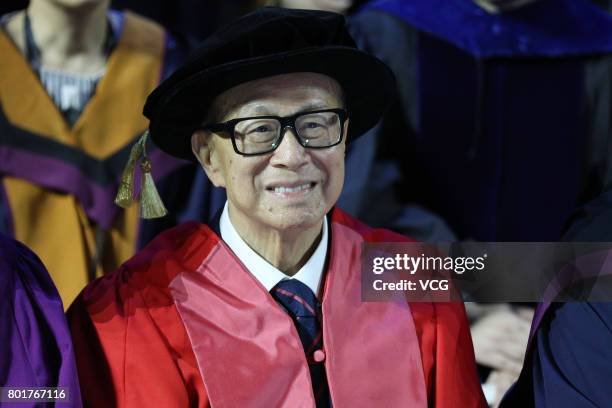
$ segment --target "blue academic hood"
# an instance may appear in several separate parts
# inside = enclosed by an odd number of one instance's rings
[[[612,51],[612,16],[587,0],[540,0],[516,10],[495,14],[490,14],[478,6],[471,0],[376,0],[365,5],[360,10],[375,9],[382,10],[399,17],[416,28],[436,37],[443,39],[477,58],[498,57],[565,57],[608,53]]]

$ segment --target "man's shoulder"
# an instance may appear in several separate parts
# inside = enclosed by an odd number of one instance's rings
[[[148,297],[164,302],[162,298],[169,296],[169,286],[173,279],[181,272],[196,270],[210,251],[219,242],[219,237],[206,225],[193,221],[189,221],[169,229],[159,234],[141,250],[114,271],[109,273],[87,285],[79,296],[79,300],[88,308],[97,307],[102,304],[114,303],[120,308],[124,307],[130,299]]]
[[[415,238],[408,237],[387,229],[371,227],[348,214],[335,206],[331,214],[330,220],[332,224],[336,223],[352,230],[357,233],[363,238],[364,242],[417,242]]]
[[[353,217],[336,207],[331,214],[331,224],[335,223],[348,228],[360,235],[364,243],[382,243],[386,242],[397,243],[414,243],[418,242],[417,240],[386,229],[371,227]],[[431,320],[433,316],[443,316],[438,322],[460,322],[467,321],[465,318],[465,309],[462,302],[427,302],[410,302],[413,314],[420,317],[419,321],[425,324],[435,322],[435,320]]]

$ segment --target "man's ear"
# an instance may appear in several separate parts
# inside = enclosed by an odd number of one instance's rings
[[[343,143],[344,153],[346,153],[346,145],[349,141],[348,140],[348,135],[349,123],[350,119],[348,118],[347,118],[344,123],[343,130]]]
[[[203,129],[199,129],[194,132],[191,139],[192,151],[206,173],[211,182],[217,187],[225,187],[223,176],[220,166],[220,161],[213,140],[212,133]]]

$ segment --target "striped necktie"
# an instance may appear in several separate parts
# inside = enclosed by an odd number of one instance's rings
[[[324,364],[323,365],[324,355],[322,351],[322,331],[317,312],[317,300],[315,294],[308,286],[296,279],[282,280],[271,290],[271,294],[275,299],[286,311],[292,319],[300,337],[309,367],[315,400],[317,408],[329,408],[331,404]]]

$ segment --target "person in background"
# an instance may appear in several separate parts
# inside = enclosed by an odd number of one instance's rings
[[[404,189],[416,200],[442,215],[459,238],[486,241],[555,241],[560,238],[565,221],[577,204],[585,203],[599,194],[612,176],[609,148],[612,133],[611,106],[612,16],[585,0],[472,1],[466,0],[451,2],[439,0],[439,7],[412,0],[382,0],[367,3],[352,18],[370,27],[370,38],[377,38],[375,27],[379,27],[380,49],[391,66],[402,72],[399,88],[407,114],[403,116],[411,131],[405,133],[413,157],[404,161],[403,174],[417,174]],[[397,47],[385,33],[396,31],[396,38],[409,38]]]
[[[149,155],[159,163],[153,170],[149,169],[134,181],[145,180],[147,173],[160,183],[160,194],[166,198],[171,216],[163,221],[140,223],[138,204],[124,210],[113,203],[122,173],[122,167],[136,138],[148,127],[148,121],[140,114],[146,95],[186,57],[188,50],[185,42],[170,35],[160,25],[132,13],[109,11],[109,0],[31,0],[27,9],[2,16],[0,32],[0,51],[3,57],[0,75],[0,231],[17,238],[33,249],[45,263],[67,306],[88,281],[117,267],[160,230],[186,217],[206,220],[214,211],[214,191],[205,178],[197,179],[196,167],[172,158],[155,148]]]
[[[501,408],[523,407],[528,408],[557,408],[604,407],[610,405],[610,386],[612,380],[612,304],[600,296],[597,301],[557,303],[544,300],[538,307],[534,317],[524,365],[519,379],[503,398]],[[562,240],[573,242],[612,242],[612,185],[598,197],[574,213]],[[581,271],[598,276],[599,283],[586,285],[592,290],[597,290],[597,286],[607,290],[605,297],[610,299],[609,284],[612,274],[612,260],[610,250],[590,253],[588,263],[578,258],[577,264],[583,261]],[[595,264],[598,269],[593,271]]]
[[[141,407],[152,401],[161,406],[304,407],[484,407],[485,403],[477,377],[467,321],[462,302],[408,302],[403,296],[395,302],[362,302],[361,297],[361,250],[367,242],[410,242],[408,238],[386,230],[369,228],[335,206],[343,186],[345,148],[378,122],[394,90],[393,75],[381,61],[357,49],[341,15],[329,12],[262,8],[231,23],[207,39],[188,62],[165,81],[149,96],[144,112],[151,120],[150,135],[157,146],[174,156],[199,161],[212,183],[226,189],[228,200],[218,217],[207,225],[189,222],[164,232],[118,270],[90,284],[68,310],[85,405],[91,406]]]
[[[74,353],[61,299],[47,271],[37,256],[24,245],[0,233],[0,387],[4,387],[2,406],[38,407],[42,404],[20,394],[23,388],[59,387],[57,397],[62,390],[68,401],[58,401],[54,406],[78,408],[82,406]],[[8,392],[11,390],[19,392],[11,404]]]

